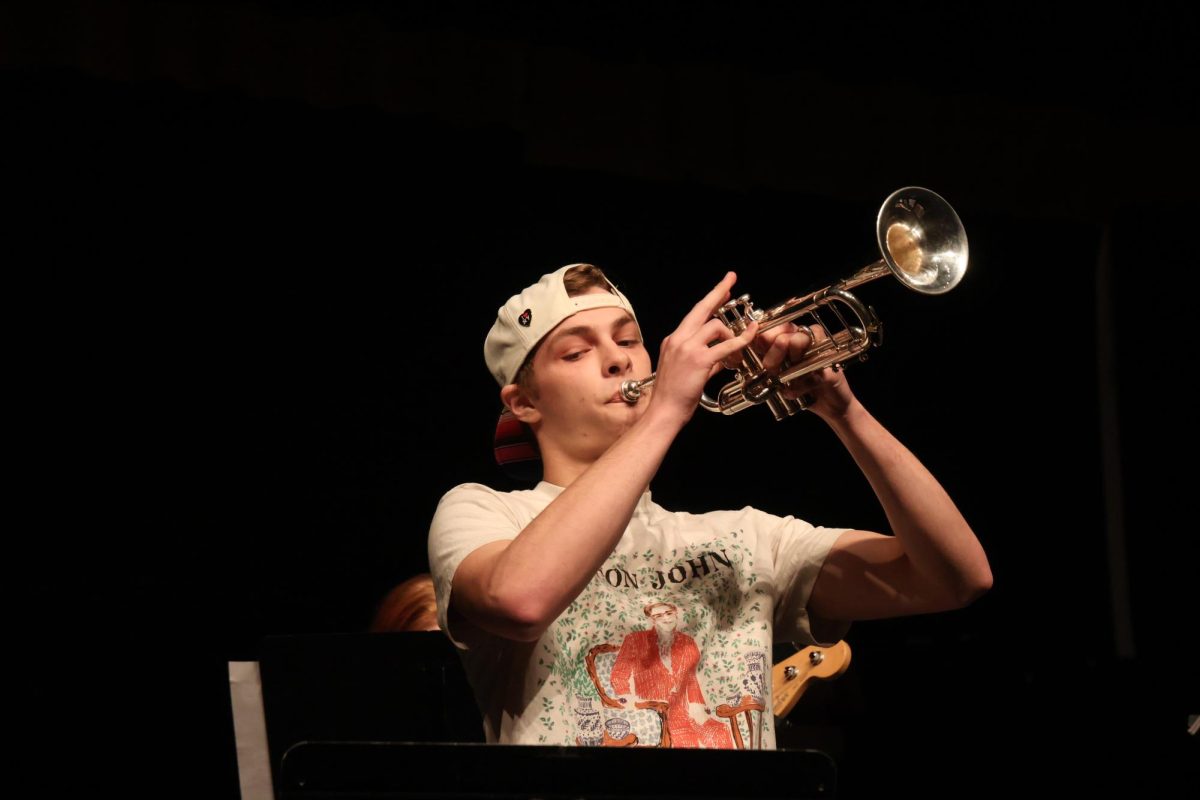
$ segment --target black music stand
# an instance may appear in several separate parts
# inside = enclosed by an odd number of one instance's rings
[[[404,743],[312,742],[295,747],[286,755],[277,788],[280,800],[383,798],[411,800],[457,800],[539,798],[546,800],[680,800],[827,798],[836,796],[836,768],[831,758],[819,750],[787,750],[765,751]]]

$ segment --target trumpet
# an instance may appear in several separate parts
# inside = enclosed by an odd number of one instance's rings
[[[753,320],[758,322],[760,333],[806,316],[826,330],[826,339],[812,341],[810,348],[796,364],[785,362],[777,374],[767,374],[758,355],[749,346],[742,351],[742,360],[735,379],[725,385],[714,399],[703,393],[698,404],[707,410],[728,415],[765,403],[778,421],[806,409],[811,400],[787,398],[782,392],[793,380],[828,367],[840,370],[852,360],[866,361],[868,350],[882,343],[882,324],[872,308],[863,304],[850,290],[890,273],[908,288],[925,295],[939,295],[954,289],[965,273],[969,257],[966,233],[956,212],[940,195],[921,187],[905,187],[890,194],[877,214],[876,236],[882,258],[835,284],[766,309],[756,309],[748,293],[730,301],[712,314],[739,336]],[[625,401],[633,405],[655,381],[656,373],[643,380],[622,382],[621,395]],[[837,320],[834,326],[827,325],[828,316]]]

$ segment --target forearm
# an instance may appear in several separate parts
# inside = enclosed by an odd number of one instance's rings
[[[933,586],[964,602],[990,587],[992,578],[986,554],[974,533],[946,491],[920,461],[858,403],[854,402],[844,414],[826,420],[864,473],[883,507],[895,537],[899,540],[912,567]]]
[[[650,409],[603,455],[560,493],[496,558],[487,582],[487,593],[492,603],[508,610],[514,617],[534,628],[548,625],[579,595],[619,542],[638,502],[656,472],[682,424]]]

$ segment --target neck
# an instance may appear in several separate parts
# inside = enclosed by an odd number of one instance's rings
[[[543,480],[558,486],[567,487],[595,463],[595,460],[584,460],[572,457],[566,454],[542,451],[543,465]]]
[[[593,455],[571,453],[550,444],[546,446],[539,442],[539,449],[541,453],[543,465],[543,481],[565,488],[569,486],[595,464],[607,450]],[[649,483],[641,491],[649,491]]]

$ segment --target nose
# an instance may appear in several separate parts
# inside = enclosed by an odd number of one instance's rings
[[[606,373],[610,375],[620,375],[632,371],[632,359],[627,348],[622,348],[617,342],[611,342],[606,346],[604,363]]]

